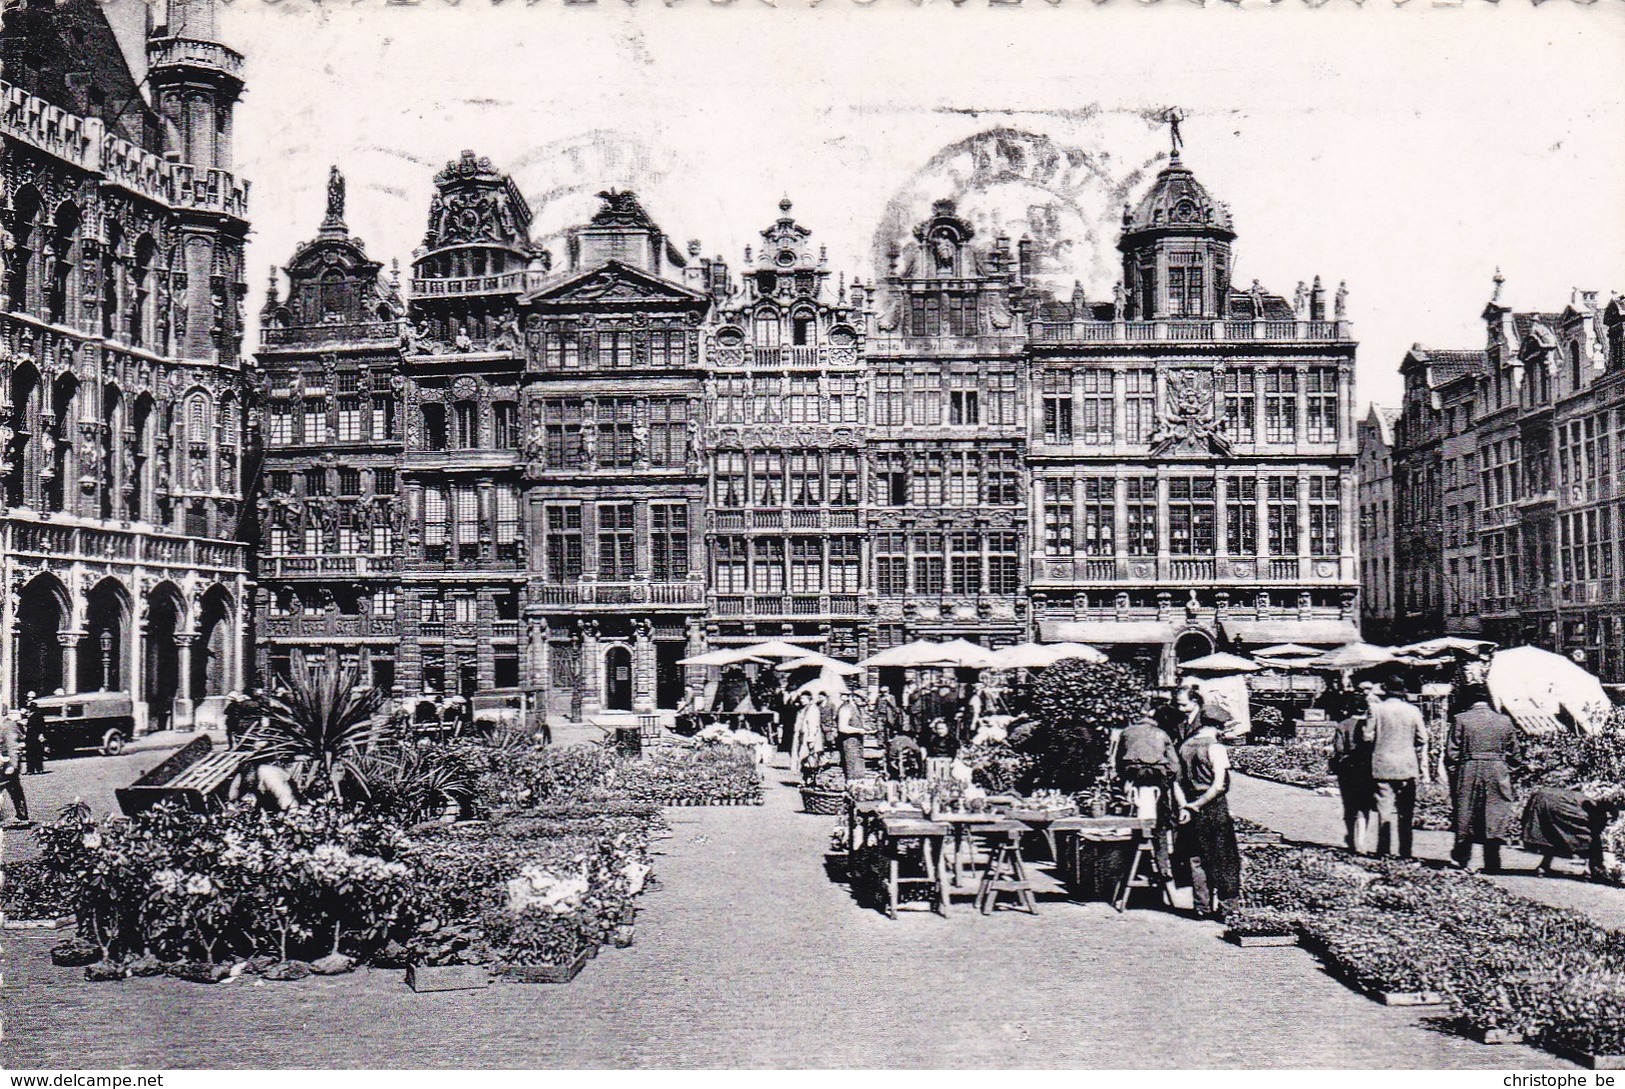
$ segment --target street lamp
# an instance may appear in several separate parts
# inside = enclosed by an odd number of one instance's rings
[[[111,648],[112,650],[113,636],[111,629],[105,627],[100,634],[99,639],[102,655],[101,661],[102,667],[102,681],[101,690],[106,691],[112,689],[113,681]]]

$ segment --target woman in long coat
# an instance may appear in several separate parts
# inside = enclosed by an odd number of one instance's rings
[[[1464,694],[1469,707],[1455,716],[1447,742],[1445,760],[1452,783],[1455,846],[1451,854],[1457,866],[1465,868],[1471,860],[1473,844],[1482,844],[1485,874],[1500,872],[1500,846],[1512,837],[1517,821],[1508,765],[1517,759],[1518,735],[1514,721],[1490,708],[1487,692],[1480,686],[1471,686]]]
[[[819,706],[810,692],[803,692],[797,699],[798,710],[794,722],[790,754],[790,771],[799,773],[807,756],[823,751],[824,739]]]

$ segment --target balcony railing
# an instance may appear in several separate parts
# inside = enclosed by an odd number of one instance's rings
[[[287,326],[264,326],[261,331],[262,344],[266,346],[372,342],[392,342],[398,340],[400,327],[396,322],[333,323]]]
[[[1177,581],[1211,581],[1215,574],[1214,561],[1205,559],[1171,559],[1169,563],[1169,577]]]
[[[714,614],[721,616],[785,617],[833,616],[841,617],[862,615],[862,604],[858,594],[723,594],[714,598]]]
[[[325,639],[378,637],[397,638],[399,623],[395,617],[382,617],[338,614],[328,615],[269,616],[260,621],[260,633],[268,638],[303,639]]]
[[[1220,562],[1217,558],[1127,556],[1121,569],[1116,557],[1046,556],[1031,563],[1032,577],[1035,581],[1122,582],[1143,583],[1149,581],[1179,584],[1233,581],[1251,584],[1260,581],[1298,581],[1304,578],[1298,558],[1278,558],[1261,563],[1251,556],[1231,557]],[[1341,564],[1335,558],[1317,559],[1313,576],[1318,581],[1334,581],[1341,577]]]
[[[11,527],[10,550],[20,554],[47,556],[60,560],[119,561],[180,566],[199,566],[237,571],[246,569],[247,546],[226,542],[214,542],[149,532],[44,523],[15,522]]]
[[[416,298],[519,292],[540,288],[548,277],[548,272],[537,270],[517,270],[499,274],[462,277],[423,277],[411,279],[411,291]]]
[[[163,66],[181,66],[205,68],[224,73],[242,80],[243,55],[219,43],[178,37],[150,39],[147,45],[147,65],[149,70]]]
[[[276,579],[326,577],[363,578],[399,574],[402,565],[399,556],[385,554],[373,555],[277,555],[262,557],[262,573],[264,577]]]
[[[545,585],[540,592],[542,604],[554,606],[579,605],[633,605],[637,604],[676,605],[704,604],[705,598],[705,585],[693,580],[678,582],[607,582],[593,581],[562,585]]]
[[[1032,323],[1033,339],[1040,343],[1060,344],[1071,343],[1203,342],[1276,340],[1323,342],[1352,340],[1351,324],[1345,321],[1194,321],[1182,320],[1105,322],[1092,320],[1065,322],[1039,321]]]

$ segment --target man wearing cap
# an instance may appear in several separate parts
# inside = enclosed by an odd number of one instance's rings
[[[17,716],[8,712],[0,715],[0,790],[10,797],[13,807],[13,818],[7,827],[26,827],[30,823],[28,806],[21,780],[20,748],[17,729]],[[29,693],[29,699],[33,700],[33,693]]]

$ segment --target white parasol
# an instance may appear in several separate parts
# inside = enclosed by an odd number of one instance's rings
[[[1179,663],[1178,670],[1222,674],[1255,672],[1262,668],[1259,664],[1244,657],[1224,652],[1218,652]]]
[[[990,668],[1001,669],[1035,669],[1047,667],[1066,660],[1078,660],[1094,662],[1104,662],[1108,660],[1106,655],[1094,647],[1078,643],[1059,643],[1051,644],[1023,643],[992,652]]]
[[[1534,733],[1551,732],[1559,727],[1557,713],[1566,712],[1584,734],[1598,733],[1606,722],[1612,704],[1598,679],[1573,661],[1540,648],[1524,646],[1497,651],[1491,659],[1485,682],[1495,702],[1527,731]]]
[[[833,672],[844,677],[863,673],[862,667],[819,653],[808,653],[803,657],[784,661],[774,667],[780,671],[792,671],[800,669],[818,669]]]
[[[865,667],[939,668],[988,668],[992,662],[992,653],[985,649],[960,638],[939,644],[926,641],[917,641],[883,651],[858,663]]]

